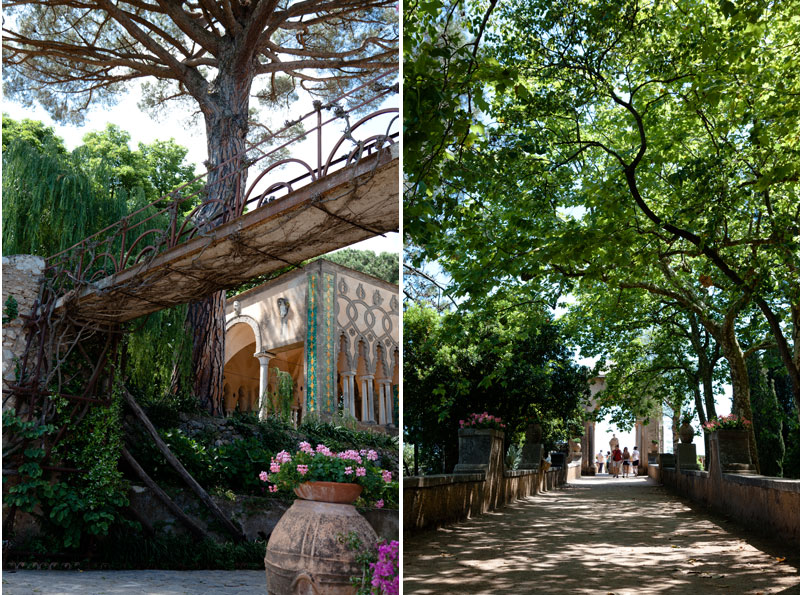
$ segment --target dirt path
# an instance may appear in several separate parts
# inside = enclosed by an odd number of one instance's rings
[[[460,524],[404,540],[403,593],[516,593],[625,595],[735,593],[800,593],[800,553],[785,545],[747,535],[722,518],[710,516],[671,495],[647,478],[614,479],[604,475],[581,479],[562,489],[519,501],[501,511],[484,515]]]

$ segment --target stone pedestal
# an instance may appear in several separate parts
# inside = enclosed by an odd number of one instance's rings
[[[700,467],[697,463],[696,445],[689,443],[679,443],[677,446],[677,468],[683,470],[699,470]]]
[[[752,462],[749,446],[749,435],[747,430],[729,429],[725,429],[711,432],[710,441],[712,452],[712,466],[718,461],[720,473],[747,474],[756,474],[756,469]]]
[[[518,469],[531,469],[538,470],[540,466],[541,461],[545,454],[543,444],[539,443],[530,443],[526,442],[523,447],[521,455],[521,461]]]
[[[458,430],[459,440],[459,461],[454,469],[454,473],[469,473],[484,472],[488,474],[492,465],[502,464],[503,458],[503,442],[504,432],[491,429],[474,429],[466,428]]]
[[[675,459],[675,455],[671,453],[659,453],[659,466],[662,468],[675,468],[676,463]]]

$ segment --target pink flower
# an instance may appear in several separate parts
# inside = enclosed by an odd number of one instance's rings
[[[270,463],[270,472],[272,473],[276,473],[280,471],[280,464],[274,461]]]
[[[308,471],[308,466],[306,465],[297,465],[297,471],[301,474],[299,475],[304,476]]]
[[[325,456],[333,456],[333,454],[329,448],[323,444],[318,444],[316,448],[316,452]]]
[[[376,461],[379,458],[377,453],[373,450],[369,450],[366,455],[368,460],[372,461]]]
[[[277,485],[272,485],[268,487],[269,491],[273,493],[278,491],[278,489]]]
[[[344,473],[347,475],[349,475],[353,473],[353,469],[352,466],[349,466],[345,468]]]
[[[267,482],[269,477],[266,471],[262,471],[259,475],[259,479],[263,482]]]
[[[291,461],[291,455],[286,451],[281,451],[276,455],[275,460],[279,463],[283,463]]]
[[[392,472],[387,470],[383,470],[385,471],[382,471],[382,478],[384,482],[388,483],[392,481]]]
[[[314,450],[311,446],[309,442],[304,441],[299,444],[299,446],[300,450],[305,453],[314,455]]]
[[[354,450],[349,450],[338,453],[337,457],[341,459],[348,460],[352,460],[360,464],[362,461],[362,459],[358,452]]]
[[[356,470],[356,477],[362,477],[366,475],[366,469],[363,467],[358,467]]]
[[[383,499],[378,499],[375,504],[375,508],[379,508],[377,509],[383,508],[384,504],[384,503]]]

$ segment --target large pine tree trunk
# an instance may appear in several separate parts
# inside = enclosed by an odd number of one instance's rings
[[[218,291],[203,299],[189,304],[187,315],[187,322],[192,331],[193,345],[192,351],[193,393],[201,405],[212,415],[223,415],[223,381],[225,342],[225,291]]]
[[[208,233],[213,229],[236,215],[244,195],[247,176],[245,152],[248,123],[249,94],[253,76],[223,64],[211,97],[202,107],[206,128],[209,159],[207,164],[209,171],[206,189],[206,205],[196,213],[195,220],[202,233]],[[187,321],[191,328],[193,340],[192,361],[194,373],[194,396],[215,416],[223,413],[223,378],[225,339],[225,292],[219,291],[189,305]]]

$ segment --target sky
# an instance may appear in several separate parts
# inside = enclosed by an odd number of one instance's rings
[[[114,107],[92,108],[86,113],[84,126],[62,125],[55,122],[42,107],[29,108],[3,98],[3,112],[14,119],[20,120],[26,118],[41,121],[54,128],[56,134],[64,139],[66,147],[71,150],[80,145],[85,134],[105,129],[108,123],[114,123],[131,135],[130,147],[135,148],[140,142],[150,143],[156,140],[167,140],[171,138],[189,150],[187,160],[197,165],[197,174],[205,170],[200,164],[207,158],[206,139],[204,127],[201,121],[194,125],[188,124],[186,115],[173,110],[168,112],[157,121],[139,109],[137,104],[141,97],[139,86],[134,86],[130,92],[120,97],[120,101]],[[384,237],[378,236],[351,246],[349,248],[397,253],[401,251],[402,244],[399,233],[389,233]],[[310,98],[303,98],[291,105],[291,112],[281,116],[279,120],[294,119],[312,110]]]

